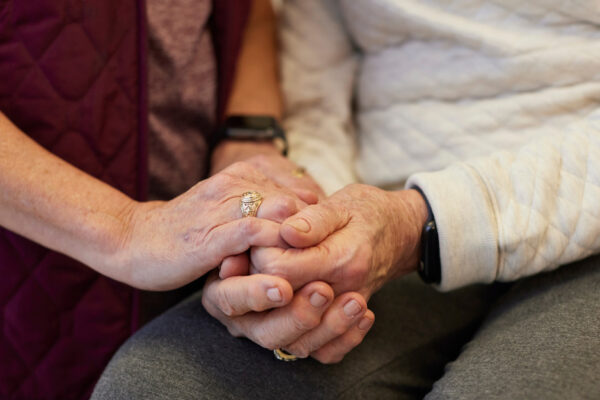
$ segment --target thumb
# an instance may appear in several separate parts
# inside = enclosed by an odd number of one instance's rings
[[[337,207],[334,201],[327,199],[320,203],[306,207],[294,215],[286,219],[282,224],[280,230],[281,237],[290,245],[294,247],[301,248],[309,247],[317,245],[331,234],[345,226],[350,220],[349,214],[343,207]]]

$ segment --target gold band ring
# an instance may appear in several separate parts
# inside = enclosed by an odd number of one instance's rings
[[[255,191],[250,191],[243,193],[240,202],[240,208],[242,213],[242,217],[256,217],[259,208],[261,204],[263,199],[261,194]]]
[[[294,361],[295,361],[299,358],[281,349],[276,349],[272,352],[274,352],[275,357],[279,360],[287,362]]]
[[[306,169],[303,167],[298,167],[292,171],[292,175],[296,177],[301,178],[305,176],[306,174]]]

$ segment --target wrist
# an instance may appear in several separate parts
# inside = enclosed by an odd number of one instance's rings
[[[210,174],[212,175],[218,172],[236,162],[244,161],[256,155],[275,155],[280,156],[281,154],[277,147],[272,142],[266,141],[262,141],[258,142],[249,140],[245,141],[237,140],[222,140],[215,148],[211,157],[211,165]]]
[[[423,228],[427,220],[428,214],[427,206],[424,198],[419,192],[413,189],[391,192],[395,207],[394,209],[398,216],[395,220],[395,230],[397,239],[397,276],[403,275],[417,270],[419,264],[421,251],[421,237]]]
[[[89,264],[100,266],[103,274],[112,278],[135,287],[135,282],[131,282],[133,263],[135,258],[134,243],[135,228],[138,224],[143,213],[141,211],[149,202],[140,202],[130,199],[124,203],[119,211],[115,216],[114,221],[106,236],[105,244],[99,253],[94,256],[95,259]]]

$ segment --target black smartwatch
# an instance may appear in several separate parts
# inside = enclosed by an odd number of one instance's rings
[[[234,115],[227,118],[217,133],[213,145],[213,149],[221,140],[258,141],[271,141],[275,146],[283,155],[287,155],[288,146],[285,132],[277,122],[275,118],[268,116],[240,115]]]
[[[425,195],[418,187],[414,187],[422,196],[426,204],[428,212],[428,216],[421,233],[421,255],[418,270],[418,272],[423,281],[428,284],[435,283],[439,284],[441,281],[441,266],[439,240],[435,219],[429,203]]]

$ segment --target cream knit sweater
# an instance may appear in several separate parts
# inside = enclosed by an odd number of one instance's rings
[[[283,5],[281,26],[283,83],[287,114],[284,122],[289,134],[291,158],[308,169],[329,194],[349,183],[358,181],[386,188],[421,187],[432,207],[439,230],[442,267],[441,290],[448,290],[472,283],[513,280],[580,259],[600,251],[600,3],[596,0],[557,1],[553,0],[287,0]]]

